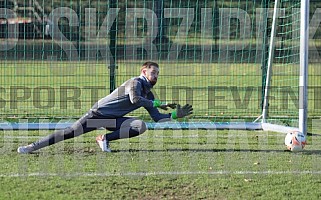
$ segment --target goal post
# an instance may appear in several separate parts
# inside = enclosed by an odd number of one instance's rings
[[[267,130],[284,132],[288,132],[291,130],[296,129],[306,134],[307,132],[308,89],[308,53],[309,49],[308,47],[309,29],[308,31],[309,23],[309,1],[304,0],[296,2],[283,1],[286,7],[283,7],[285,14],[282,18],[285,22],[279,30],[283,36],[282,41],[279,43],[286,49],[286,54],[279,53],[279,55],[274,55],[275,39],[277,26],[278,13],[280,1],[276,0],[275,2],[273,19],[271,31],[271,36],[268,62],[267,79],[265,88],[264,103],[262,116],[263,130]],[[274,113],[282,113],[278,111],[275,112],[269,116],[268,112],[270,108],[277,100],[272,101],[270,105],[269,96],[270,89],[274,90],[276,86],[277,90],[283,89],[289,90],[289,96],[290,92],[296,97],[294,101],[296,105],[292,111],[294,110],[293,115],[294,120],[292,122],[288,120],[280,125],[278,124],[268,123],[268,118],[273,118]],[[296,74],[297,78],[292,83],[286,80],[287,75],[286,70],[291,74],[292,73]],[[282,62],[275,65],[281,68],[281,73],[277,71],[277,72],[273,74],[273,65],[274,61],[278,62],[278,58],[282,60]],[[284,76],[284,78],[271,85],[272,76]],[[291,110],[286,103],[285,105],[286,110],[290,115]],[[285,68],[294,68],[294,70],[289,70]],[[291,25],[291,27],[287,27],[287,23]],[[297,30],[295,25],[300,26]],[[280,101],[285,101],[281,97]],[[290,38],[288,35],[290,33]]]
[[[301,22],[300,27],[300,78],[299,87],[300,85],[299,104],[300,108],[299,109],[299,129],[302,133],[307,134],[308,130],[307,124],[308,118],[308,73],[309,51],[309,18],[310,8],[309,10],[310,5],[309,0],[301,0],[301,7],[300,11],[301,15],[300,22]]]

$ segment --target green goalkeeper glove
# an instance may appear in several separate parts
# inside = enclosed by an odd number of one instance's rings
[[[192,105],[187,104],[182,107],[181,107],[179,103],[177,106],[177,109],[176,110],[172,112],[171,116],[173,119],[182,118],[189,115],[193,113],[192,111],[193,111]]]

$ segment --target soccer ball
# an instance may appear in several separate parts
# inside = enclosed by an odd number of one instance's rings
[[[304,148],[306,144],[306,139],[305,134],[302,133],[298,131],[292,131],[287,134],[285,138],[285,145],[286,145],[288,150],[293,151],[302,151]]]

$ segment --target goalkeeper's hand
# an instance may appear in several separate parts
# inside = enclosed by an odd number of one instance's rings
[[[175,109],[177,104],[175,103],[166,103],[162,102],[159,100],[154,100],[153,102],[153,106],[164,110],[168,110],[168,107],[172,109]]]
[[[172,112],[172,115],[171,115],[173,119],[182,118],[189,115],[193,113],[192,111],[193,111],[192,105],[187,104],[182,107],[181,108],[180,104],[178,104],[176,110]]]

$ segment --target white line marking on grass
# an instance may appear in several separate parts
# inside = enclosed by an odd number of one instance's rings
[[[290,174],[303,175],[312,174],[316,175],[317,174],[321,174],[321,171],[211,171],[207,172],[197,171],[185,171],[181,172],[137,172],[115,173],[25,173],[27,174],[22,173],[0,174],[0,177],[8,178],[13,177],[48,177],[46,176],[52,177],[56,176],[73,177],[104,177],[127,176],[150,176],[173,175],[286,175]]]

